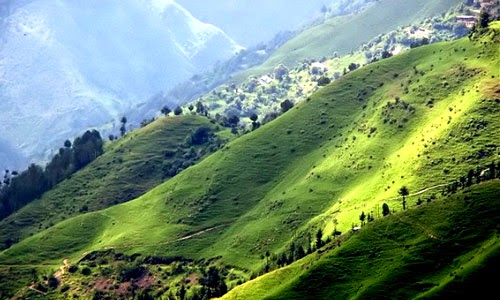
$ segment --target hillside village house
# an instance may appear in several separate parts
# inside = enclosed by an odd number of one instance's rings
[[[456,19],[457,22],[462,23],[467,27],[470,28],[472,28],[476,20],[476,17],[474,16],[457,16]]]
[[[487,10],[491,8],[493,4],[493,1],[489,0],[476,0],[474,1],[475,5],[480,9],[478,10],[473,10],[473,12],[477,14],[477,15],[467,15],[457,16],[455,20],[459,23],[463,23],[466,27],[471,28],[473,27],[476,21],[481,10]]]

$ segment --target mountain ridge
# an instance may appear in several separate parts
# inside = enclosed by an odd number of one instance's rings
[[[19,151],[25,162],[20,166],[9,165],[9,161],[1,160],[0,166],[19,169],[34,158],[46,159],[52,147],[90,127],[111,131],[125,112],[159,92],[221,60],[228,59],[241,48],[218,28],[196,21],[192,15],[173,1],[155,2],[155,7],[150,0],[138,1],[107,1],[96,6],[93,2],[80,3],[46,0],[31,0],[22,2],[10,3],[8,15],[3,18],[1,35],[5,41],[0,49],[1,60],[0,65],[0,93],[4,98],[0,110],[3,126],[0,133],[5,140]],[[38,145],[38,140],[45,134],[42,145]],[[174,31],[184,26],[181,34]],[[130,120],[139,123],[143,120]],[[115,13],[115,18],[108,18]]]

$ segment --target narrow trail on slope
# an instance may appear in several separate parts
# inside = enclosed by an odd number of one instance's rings
[[[439,235],[435,234],[432,230],[420,222],[416,221],[409,221],[405,220],[398,214],[396,214],[399,220],[404,223],[411,225],[414,224],[422,229],[430,238],[440,240],[442,239]],[[414,193],[412,193],[405,197],[410,197],[417,196],[432,190],[451,185],[452,183],[447,183],[445,184],[441,184],[425,188],[421,190]],[[394,197],[380,200],[381,201],[385,201],[396,200],[401,198],[401,196],[396,196],[398,197]]]
[[[205,229],[188,235],[183,237],[178,238],[174,240],[167,241],[150,244],[131,244],[120,246],[110,246],[103,248],[106,249],[126,249],[136,247],[146,247],[151,246],[162,245],[171,244],[176,242],[183,241],[196,237],[200,236],[204,234],[229,225],[230,224],[222,224],[217,226],[216,226]]]
[[[31,290],[36,292],[45,296],[46,294],[46,293],[37,289],[36,290],[35,284],[31,284],[31,285],[24,288],[17,294],[11,298],[9,299],[12,300],[17,300],[23,298],[28,291]]]
[[[451,185],[453,183],[448,183],[444,184],[441,184],[425,188],[417,192],[409,194],[409,195],[405,197],[408,197],[406,198],[420,195],[429,191],[432,190],[443,187]],[[380,200],[381,201],[383,201],[396,200],[401,198],[401,196],[395,196],[397,197],[393,197]]]
[[[68,260],[67,258],[63,260],[63,266],[60,267],[58,271],[54,273],[54,277],[57,277],[55,278],[60,279],[62,275],[64,275],[66,271],[69,267],[69,258]]]
[[[403,219],[399,214],[396,214],[399,220],[400,221],[409,225],[415,225],[421,228],[430,238],[438,240],[442,240],[443,239],[429,228],[429,227],[422,223],[415,220],[408,220],[409,218],[407,217]]]

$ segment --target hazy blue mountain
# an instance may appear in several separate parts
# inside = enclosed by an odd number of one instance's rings
[[[82,1],[60,0],[22,0],[10,1],[0,0],[0,121],[0,137],[4,140],[0,149],[0,167],[19,167],[34,157],[38,158],[50,155],[49,151],[58,148],[65,139],[74,137],[89,127],[101,126],[119,118],[124,111],[183,80],[208,68],[216,62],[232,57],[241,47],[217,27],[199,21],[181,6],[170,0],[92,0]],[[9,155],[14,148],[21,158]]]
[[[202,20],[214,24],[226,32],[233,38],[240,43],[246,46],[250,46],[257,43],[271,39],[277,32],[287,30],[292,30],[304,22],[320,15],[322,6],[329,4],[332,0],[287,1],[289,0],[227,0],[223,1],[217,0],[178,0],[177,2],[190,11],[193,15]]]

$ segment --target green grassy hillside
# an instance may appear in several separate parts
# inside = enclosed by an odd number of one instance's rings
[[[314,254],[283,268],[256,279],[234,289],[221,299],[389,299],[444,299],[481,297],[495,292],[495,268],[498,268],[500,259],[500,198],[500,181],[496,180],[479,185],[415,209],[383,218],[367,225],[337,246],[336,243],[327,245]]]
[[[332,52],[315,59],[309,58],[295,64],[293,68],[287,68],[282,65],[277,65],[267,74],[256,74],[247,78],[238,84],[230,82],[216,88],[202,97],[212,114],[229,115],[237,114],[242,117],[243,122],[251,122],[247,119],[254,113],[258,116],[260,122],[266,121],[266,117],[280,111],[282,101],[291,100],[295,103],[301,102],[312,93],[324,85],[320,80],[336,80],[354,67],[362,66],[389,55],[396,55],[420,44],[424,38],[429,42],[450,41],[465,36],[468,29],[462,24],[456,22],[457,15],[463,15],[466,10],[473,7],[460,5],[451,8],[445,13],[430,17],[419,23],[414,23],[400,27],[395,30],[378,35],[366,41],[354,51],[347,55],[336,55]],[[307,48],[310,44],[306,43],[303,47]],[[186,107],[195,103],[187,103]]]
[[[217,132],[216,125],[210,123],[208,118],[193,116],[183,117],[163,117],[145,127],[130,133],[113,143],[108,143],[106,153],[84,169],[46,193],[41,198],[0,222],[0,244],[2,245],[20,240],[52,226],[57,223],[70,217],[91,211],[95,211],[134,199],[172,176],[169,169],[177,162],[181,163],[192,164],[218,147],[215,142],[192,146],[195,152],[187,158],[183,156],[191,151],[191,146],[187,147],[183,146],[187,136],[200,127],[209,127],[213,132]]]
[[[351,73],[313,95],[306,101],[267,125],[228,144],[224,148],[135,200],[103,210],[69,219],[27,239],[0,253],[0,264],[14,268],[21,265],[59,264],[66,257],[75,262],[88,250],[114,249],[121,252],[185,257],[195,259],[216,257],[225,263],[250,272],[258,272],[266,261],[260,257],[266,252],[278,253],[294,242],[307,247],[309,237],[320,228],[330,236],[336,223],[336,229],[345,232],[358,222],[361,211],[370,213],[379,219],[380,204],[387,202],[393,211],[403,210],[397,190],[406,185],[411,193],[428,198],[435,186],[455,181],[470,169],[485,166],[499,157],[500,111],[498,45],[498,27],[472,42],[466,39],[418,48],[402,55],[373,64]],[[407,207],[415,207],[416,197],[409,196]]]
[[[304,31],[281,47],[261,65],[241,73],[236,77],[246,79],[249,75],[270,73],[279,63],[292,67],[301,60],[314,58],[318,59],[324,56],[332,56],[334,52],[343,55],[355,50],[367,41],[379,35],[396,29],[401,26],[417,23],[428,17],[432,17],[445,12],[454,6],[464,2],[460,0],[441,0],[437,1],[421,0],[412,1],[390,0],[381,0],[358,13],[351,15],[331,18],[324,23]]]

